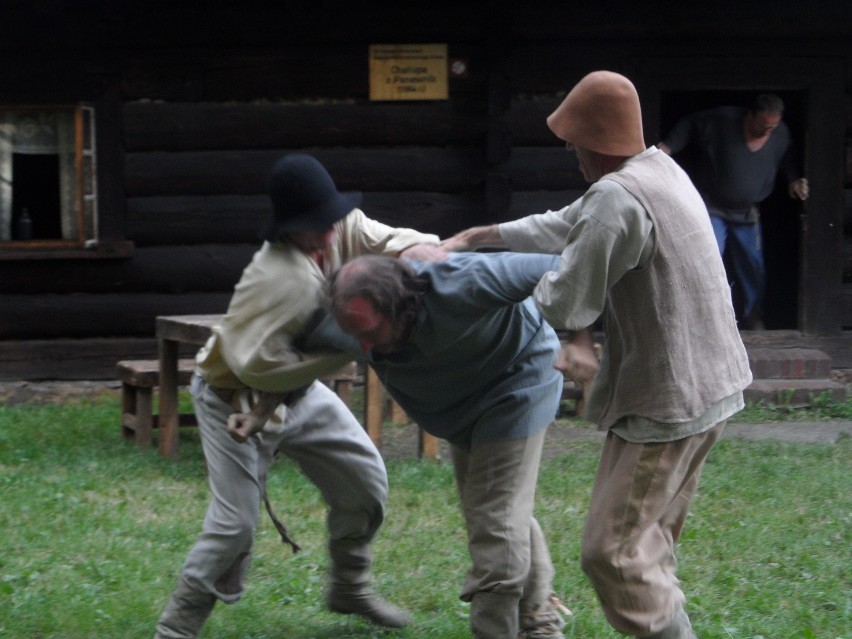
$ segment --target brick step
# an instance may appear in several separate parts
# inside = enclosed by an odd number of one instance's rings
[[[831,375],[831,358],[826,354],[816,349],[794,347],[790,348],[772,347],[747,347],[750,367],[754,378],[762,380],[769,379],[787,379],[806,380],[829,379]]]
[[[808,379],[779,379],[755,379],[752,383],[744,392],[745,402],[760,402],[792,406],[809,406],[815,398],[829,392],[832,401],[844,402],[846,398],[846,390],[844,386],[828,378]]]

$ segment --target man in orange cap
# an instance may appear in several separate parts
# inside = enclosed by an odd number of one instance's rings
[[[747,356],[738,332],[725,273],[704,202],[688,177],[668,155],[644,143],[639,95],[627,77],[608,71],[596,71],[582,78],[547,120],[549,128],[577,154],[584,178],[592,184],[584,196],[566,208],[494,226],[469,228],[443,245],[456,251],[501,239],[514,251],[561,252],[559,268],[541,277],[533,296],[544,317],[557,329],[581,330],[603,314],[606,338],[599,371],[586,404],[586,412],[607,434],[592,495],[582,547],[582,567],[594,585],[609,623],[623,634],[656,639],[695,639],[676,575],[675,548],[706,457],[720,436],[727,419],[743,407],[743,389],[752,381]]]

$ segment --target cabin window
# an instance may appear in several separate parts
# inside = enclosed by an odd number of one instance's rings
[[[53,249],[86,249],[96,247],[98,238],[97,165],[95,138],[95,113],[93,108],[85,105],[14,107],[0,105],[0,249],[20,249],[46,251]]]

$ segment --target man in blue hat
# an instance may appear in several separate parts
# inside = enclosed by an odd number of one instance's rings
[[[326,277],[352,256],[375,253],[408,256],[423,260],[442,259],[446,254],[438,247],[439,237],[405,229],[395,229],[368,218],[359,208],[360,194],[340,193],[323,166],[312,156],[296,154],[283,157],[274,165],[269,184],[274,216],[264,234],[265,241],[243,273],[222,322],[198,354],[192,391],[212,495],[201,533],[182,567],[180,579],[157,625],[155,639],[195,639],[218,599],[232,604],[241,598],[262,499],[266,501],[267,468],[277,450],[293,460],[321,492],[328,506],[330,570],[326,604],[332,611],[360,616],[381,627],[404,627],[410,619],[408,613],[383,599],[371,586],[371,541],[383,521],[388,489],[386,472],[380,453],[345,404],[317,378],[334,373],[352,358],[336,352],[304,354],[294,344],[325,297]],[[232,437],[227,428],[228,415],[251,408],[259,392],[281,394],[285,399],[261,430],[246,438]],[[283,528],[275,519],[284,540],[290,543]]]

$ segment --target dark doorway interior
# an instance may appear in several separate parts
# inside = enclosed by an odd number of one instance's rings
[[[780,178],[772,195],[761,204],[761,220],[767,276],[767,287],[764,308],[764,321],[767,329],[797,329],[800,279],[801,247],[801,217],[805,211],[803,204],[788,197],[786,184]],[[758,90],[669,91],[661,94],[660,129],[664,137],[680,117],[696,111],[726,105],[747,106],[756,94],[764,92],[775,92],[785,101],[784,120],[790,130],[796,156],[803,163],[805,136],[805,95],[799,91],[785,91],[762,88]],[[674,157],[689,172],[691,168],[689,154],[685,152]],[[740,317],[740,300],[736,284],[731,289],[738,318]]]

